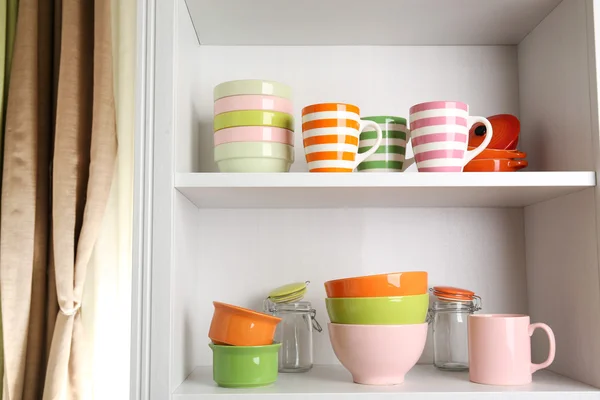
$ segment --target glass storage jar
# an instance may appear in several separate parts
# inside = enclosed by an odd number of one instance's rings
[[[274,303],[267,299],[264,304],[266,312],[281,318],[281,322],[277,326],[274,341],[281,343],[281,347],[279,351],[279,372],[305,372],[311,369],[313,364],[313,328],[320,332],[322,328],[315,318],[317,312],[312,307],[310,301],[301,301],[286,303]]]
[[[441,370],[458,371],[468,370],[469,365],[468,350],[468,316],[481,309],[481,299],[471,291],[452,287],[434,287],[429,290],[435,297],[430,313],[430,319],[432,323],[434,352],[434,365]]]

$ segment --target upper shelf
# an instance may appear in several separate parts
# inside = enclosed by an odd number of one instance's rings
[[[201,45],[208,45],[512,45],[517,44],[543,20],[562,0],[372,0],[366,3],[343,0],[305,0],[301,1],[285,0],[185,0]]]
[[[596,182],[595,172],[567,172],[464,173],[274,173],[270,174],[244,173],[237,174],[225,173],[177,173],[175,179],[175,187],[199,208],[319,208],[342,207],[522,207],[595,186]]]

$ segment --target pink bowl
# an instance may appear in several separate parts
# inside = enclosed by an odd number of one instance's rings
[[[294,146],[294,136],[293,131],[281,128],[262,126],[243,126],[241,127],[236,127],[223,129],[214,133],[214,145],[217,146],[221,144],[233,142],[275,142]]]
[[[232,111],[249,110],[270,110],[293,114],[293,109],[292,102],[288,99],[276,96],[258,95],[239,95],[235,96],[231,96],[218,99],[214,104],[214,115]]]
[[[330,340],[337,358],[341,363],[352,375],[355,383],[371,385],[396,385],[404,382],[405,375],[418,361],[424,349],[427,335],[428,324],[398,325],[348,325],[328,323]]]

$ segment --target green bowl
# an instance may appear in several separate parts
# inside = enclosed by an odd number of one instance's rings
[[[224,97],[239,95],[269,95],[281,97],[291,100],[291,87],[280,82],[251,79],[247,80],[237,80],[224,82],[218,85],[214,89],[214,101]]]
[[[294,160],[294,150],[293,146],[274,142],[233,142],[219,145],[214,148],[214,159],[217,163],[221,172],[288,172]]]
[[[421,295],[387,297],[340,298],[326,298],[326,305],[329,316],[332,323],[345,324],[370,325],[391,325],[420,324],[426,321],[429,302],[429,294],[421,294]]]
[[[276,111],[248,110],[244,110],[240,111],[232,111],[219,114],[214,117],[214,132],[227,128],[245,126],[268,126],[282,128],[289,130],[294,131],[294,119],[293,115],[287,113]]]
[[[272,345],[258,346],[238,346],[216,345],[210,342],[209,346],[213,352],[213,380],[220,386],[230,388],[244,388],[265,386],[276,382],[278,374],[278,353],[281,343],[273,343]]]

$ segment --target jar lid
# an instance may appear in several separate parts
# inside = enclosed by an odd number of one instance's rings
[[[437,286],[430,289],[431,293],[441,300],[460,301],[466,301],[464,302],[473,301],[477,297],[473,291],[468,290],[454,287],[446,286]]]
[[[277,288],[273,290],[269,293],[268,298],[274,303],[282,303],[295,302],[301,300],[304,296],[306,292],[309,281],[304,282],[299,282],[287,284]]]

